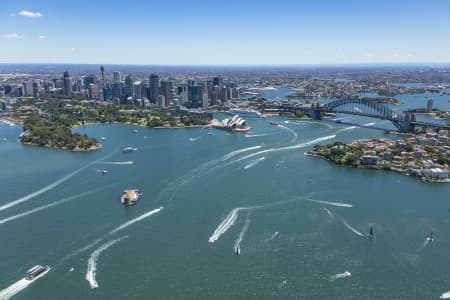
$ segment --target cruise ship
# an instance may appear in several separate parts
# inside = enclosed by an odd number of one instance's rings
[[[49,272],[51,268],[49,266],[45,266],[37,265],[27,271],[24,278],[27,280],[32,281],[34,281],[44,276]]]
[[[262,115],[259,111],[251,109],[243,109],[233,108],[229,110],[228,109],[227,114],[232,115],[238,115],[242,117],[260,118]]]
[[[136,204],[142,195],[142,192],[138,189],[127,189],[129,190],[124,190],[124,191],[121,197],[121,203],[125,206],[130,206]]]

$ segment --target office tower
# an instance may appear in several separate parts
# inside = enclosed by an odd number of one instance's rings
[[[91,83],[90,85],[89,83],[88,90],[88,95],[89,99],[97,99],[98,97],[98,90],[96,84]]]
[[[71,79],[67,70],[63,73],[63,94],[66,96],[71,96],[72,94],[72,84]]]
[[[97,77],[94,75],[89,75],[84,78],[85,89],[86,88],[90,88],[88,87],[92,84],[95,84],[96,86],[97,82]]]
[[[211,98],[211,105],[213,105],[213,106],[218,104],[219,96],[219,88],[218,86],[214,86],[212,89]]]
[[[113,74],[113,83],[121,83],[121,73],[118,71],[114,71]]]
[[[34,81],[32,84],[32,88],[33,94],[35,97],[39,92],[40,87],[38,82]]]
[[[23,83],[24,89],[24,95],[28,96],[33,95],[32,81],[27,81]]]
[[[202,102],[202,106],[205,108],[209,106],[209,99],[207,90],[205,89],[204,93],[203,91]]]
[[[125,96],[128,97],[133,96],[133,84],[134,80],[132,75],[130,73],[129,75],[125,77]]]
[[[166,107],[170,106],[171,96],[172,82],[168,81],[161,81],[161,85],[160,92],[161,90],[161,95],[163,95],[165,99],[165,107]]]
[[[140,99],[142,98],[142,94],[141,81],[137,81],[133,83],[133,89],[132,96],[133,94],[133,99]]]
[[[221,89],[223,86],[223,78],[220,76],[216,77],[214,77],[213,80],[213,86],[219,86]]]
[[[201,104],[202,96],[201,88],[202,87],[194,85],[196,86],[190,86],[188,92],[188,98],[191,103],[191,107],[195,108],[199,107],[200,102]]]
[[[164,96],[163,95],[159,95],[158,97],[157,104],[158,107],[164,108],[165,106],[166,101]]]
[[[149,99],[151,103],[155,104],[157,103],[159,94],[160,94],[159,89],[159,80],[158,75],[154,74],[151,74],[149,80]]]

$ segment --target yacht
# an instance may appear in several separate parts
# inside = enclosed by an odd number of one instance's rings
[[[130,147],[126,147],[122,149],[122,152],[125,153],[133,152],[137,150],[137,148]]]
[[[49,272],[51,268],[49,266],[45,266],[37,265],[27,271],[24,278],[27,280],[32,281],[34,281],[44,276]]]
[[[232,115],[238,115],[243,117],[247,117],[258,118],[262,117],[262,115],[259,111],[251,109],[243,109],[233,108],[228,111],[227,110],[227,114]]]
[[[136,204],[142,195],[142,192],[138,189],[127,189],[129,190],[124,190],[124,191],[121,197],[121,203],[125,206],[130,206]]]
[[[106,170],[100,170],[100,173],[102,174],[106,174],[109,172]]]

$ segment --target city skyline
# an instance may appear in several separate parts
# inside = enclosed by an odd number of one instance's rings
[[[227,1],[226,5],[218,1],[205,2],[197,0],[188,2],[176,1],[165,3],[153,1],[111,4],[107,1],[96,1],[96,7],[91,7],[87,1],[52,3],[25,0],[17,1],[5,0],[0,11],[0,63],[132,64],[165,65],[297,65],[320,64],[376,64],[399,63],[450,63],[450,41],[448,37],[450,3],[446,1],[434,1],[432,5],[428,3],[416,3],[380,1],[372,3],[350,1],[343,4],[338,1],[320,1],[311,3],[283,0],[274,4],[269,1]]]

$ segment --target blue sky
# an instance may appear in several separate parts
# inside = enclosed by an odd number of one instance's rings
[[[30,63],[159,64],[197,64],[201,65],[234,64],[325,64],[415,62],[450,62],[450,1],[444,0],[429,1],[339,0],[332,1],[316,0],[305,1],[297,0],[256,1],[250,0],[201,0],[119,1],[93,0],[63,1],[37,0],[0,0],[0,63]]]

